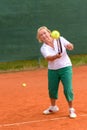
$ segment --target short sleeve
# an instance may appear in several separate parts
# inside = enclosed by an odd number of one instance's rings
[[[46,58],[48,56],[53,56],[57,54],[58,53],[49,46],[43,45],[40,49],[42,55]]]
[[[67,46],[70,42],[63,37],[60,37],[61,43],[65,46]]]

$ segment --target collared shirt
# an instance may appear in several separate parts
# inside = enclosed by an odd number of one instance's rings
[[[69,66],[73,66],[72,65],[71,61],[67,53],[66,48],[66,47],[69,43],[69,41],[67,41],[64,37],[60,37],[61,44],[62,48],[62,53],[61,54],[62,56],[61,57],[56,59],[52,61],[48,61],[48,69],[50,69],[54,70]],[[59,53],[59,49],[58,48],[59,40],[58,43],[56,39],[54,39],[53,44],[54,44],[54,48],[53,48],[50,46],[44,43],[42,44],[44,45],[42,45],[40,50],[44,58],[46,58],[48,56],[53,56]]]

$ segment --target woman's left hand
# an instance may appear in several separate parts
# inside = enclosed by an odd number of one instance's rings
[[[69,50],[73,50],[74,48],[73,44],[70,43],[65,47]]]

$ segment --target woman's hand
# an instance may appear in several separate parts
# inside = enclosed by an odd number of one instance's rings
[[[61,56],[62,55],[58,53],[57,55],[56,53],[57,58],[60,58]]]
[[[66,49],[71,50],[75,49],[74,48],[73,44],[69,43],[66,47]]]

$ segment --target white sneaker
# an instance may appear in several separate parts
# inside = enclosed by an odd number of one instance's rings
[[[48,115],[46,114],[51,114],[56,112],[60,110],[59,109],[57,106],[50,106],[49,108],[44,111],[43,110],[43,114]]]
[[[71,108],[69,109],[70,115],[69,114],[70,118],[76,118],[77,116],[75,112],[75,109],[73,108]]]

